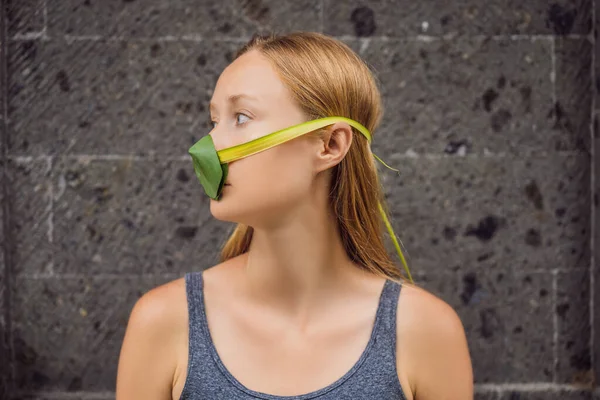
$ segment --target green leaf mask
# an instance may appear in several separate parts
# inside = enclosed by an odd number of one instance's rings
[[[365,136],[371,144],[371,135],[367,128],[352,119],[341,117],[327,117],[309,121],[280,130],[242,144],[223,149],[217,152],[211,136],[206,134],[187,151],[192,157],[195,173],[203,187],[205,192],[211,199],[219,200],[228,171],[228,163],[261,152],[305,134],[330,125],[337,122],[346,122]],[[410,280],[413,280],[397,239],[390,223],[380,203],[379,211]],[[372,155],[389,169],[400,172],[390,167],[374,154]]]

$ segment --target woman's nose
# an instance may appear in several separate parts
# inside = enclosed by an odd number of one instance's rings
[[[219,128],[215,128],[209,133],[212,137],[215,148],[218,151],[234,146],[241,143],[234,141],[234,135],[231,133],[223,130],[219,132]]]
[[[209,134],[212,138],[216,151],[219,151],[225,148],[227,148],[227,143],[225,143],[225,135],[221,134],[218,133],[216,128],[209,133]]]

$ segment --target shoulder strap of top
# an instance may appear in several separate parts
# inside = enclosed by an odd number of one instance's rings
[[[387,339],[391,339],[395,345],[396,332],[397,328],[396,322],[398,301],[402,285],[389,279],[387,279],[381,297],[381,324],[380,328],[382,331],[383,335],[381,335]]]
[[[371,351],[370,358],[374,364],[370,367],[385,375],[394,382],[397,380],[396,369],[397,364],[396,360],[397,356],[396,348],[397,336],[396,319],[398,300],[402,285],[390,279],[387,279],[382,292],[380,300],[380,312],[376,335],[374,347]]]
[[[202,271],[190,272],[185,274],[185,282],[188,305],[189,331],[189,369],[196,367],[197,358],[201,357],[209,351],[209,344],[206,340],[203,329],[204,314],[203,281]]]

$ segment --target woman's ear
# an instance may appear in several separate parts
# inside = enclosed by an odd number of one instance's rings
[[[348,152],[353,140],[353,131],[349,124],[342,122],[338,122],[326,128],[325,128],[321,134],[321,144],[318,155],[318,171],[326,170],[340,163]]]

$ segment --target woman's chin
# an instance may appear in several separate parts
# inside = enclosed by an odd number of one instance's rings
[[[221,193],[219,200],[210,199],[210,211],[214,218],[226,222],[236,222],[234,216],[235,213],[233,209],[232,204],[227,204],[228,195]]]

